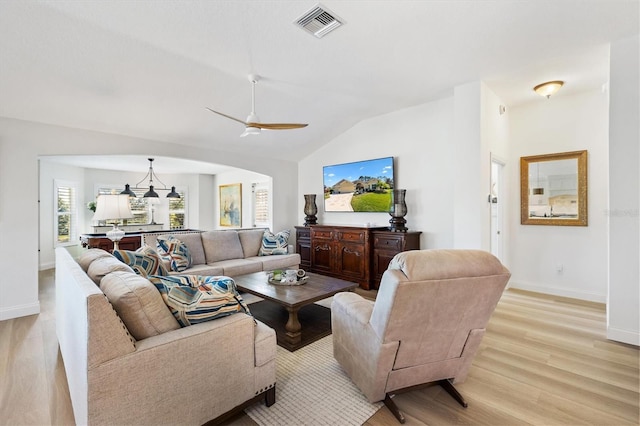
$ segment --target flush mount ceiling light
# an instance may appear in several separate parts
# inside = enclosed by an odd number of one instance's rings
[[[540,84],[534,87],[533,90],[540,95],[550,99],[550,96],[554,94],[563,86],[564,82],[557,80],[555,81],[551,81]]]
[[[163,191],[171,191],[167,194],[167,198],[180,198],[180,194],[176,192],[175,187],[176,186],[172,186],[170,190],[167,187],[155,174],[153,168],[153,158],[148,158],[150,163],[148,172],[143,179],[134,186],[133,189],[142,190],[146,190],[145,195],[144,193],[143,198],[159,198],[158,194],[154,188],[154,179],[164,186],[162,188],[157,188],[157,190]],[[125,184],[125,188],[120,194],[125,194],[131,197],[136,197],[136,194],[132,190],[129,184]],[[149,187],[144,187],[138,186],[148,178],[149,180]]]

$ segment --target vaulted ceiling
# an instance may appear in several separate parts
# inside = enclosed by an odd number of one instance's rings
[[[318,3],[314,1],[223,1],[201,0],[45,1],[5,0],[0,2],[0,116],[197,146],[296,160],[304,157],[364,119],[451,95],[454,86],[481,79],[510,107],[527,102],[546,101],[532,92],[532,86],[547,80],[566,80],[559,96],[600,87],[608,81],[608,42],[638,34],[640,13],[638,0],[406,1],[322,1],[322,5],[344,21],[344,25],[319,40],[295,25],[294,21]],[[260,136],[239,137],[244,125],[208,112],[206,106],[244,120],[251,110],[249,72],[263,76],[256,88],[256,111],[263,122],[309,122],[307,129],[264,132]]]

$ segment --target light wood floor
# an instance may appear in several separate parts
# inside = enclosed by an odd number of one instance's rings
[[[445,425],[462,424],[485,425],[634,425],[640,424],[639,403],[639,351],[637,347],[605,340],[605,305],[511,290],[507,290],[503,296],[490,322],[487,333],[466,382],[457,386],[470,405],[467,409],[462,408],[447,394],[436,386],[397,395],[394,399],[407,418],[406,425]],[[0,322],[0,425],[72,425],[74,421],[64,372],[55,333],[53,269],[40,273],[40,292],[41,314]],[[364,424],[368,426],[392,425],[399,424],[384,406]],[[239,415],[227,424],[235,425],[256,425],[247,415]]]

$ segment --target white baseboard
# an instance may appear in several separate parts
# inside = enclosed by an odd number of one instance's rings
[[[588,301],[602,303],[606,303],[607,299],[605,294],[600,294],[592,293],[576,289],[570,289],[537,284],[528,282],[518,281],[510,281],[508,287],[540,293],[583,300]]]
[[[39,301],[34,303],[16,306],[5,308],[0,309],[0,321],[26,316],[38,314],[40,313],[40,305]]]
[[[618,329],[609,327],[606,334],[607,335],[607,339],[629,344],[637,346],[640,346],[640,332],[638,331]]]
[[[39,271],[41,271],[55,268],[55,261],[51,261],[53,262],[49,262],[41,263],[39,266]]]

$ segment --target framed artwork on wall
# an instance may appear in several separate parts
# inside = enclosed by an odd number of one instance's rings
[[[242,227],[242,187],[241,183],[237,183],[237,184],[219,185],[220,216],[220,226],[231,227]]]

